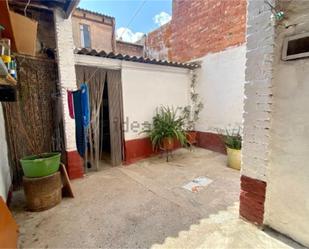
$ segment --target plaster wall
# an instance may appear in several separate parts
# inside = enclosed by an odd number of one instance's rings
[[[308,165],[309,157],[309,116],[308,112],[309,100],[309,58],[291,61],[284,61],[280,59],[284,37],[299,34],[305,32],[309,32],[309,3],[304,1],[294,1],[290,3],[287,2],[278,7],[285,12],[287,19],[282,24],[289,25],[289,28],[285,28],[284,25],[277,25],[276,48],[274,67],[273,92],[274,99],[273,108],[273,115],[271,131],[271,150],[270,165],[267,175],[267,182],[265,212],[265,224],[269,225],[275,229],[289,236],[303,244],[309,247],[309,198],[308,194],[309,184],[309,169]]]
[[[196,125],[196,131],[211,132],[217,133],[218,129],[225,129],[229,127],[233,128],[241,126],[242,122],[243,104],[243,97],[245,78],[245,73],[246,45],[227,49],[221,52],[206,55],[198,60],[202,62],[202,66],[198,74],[197,92],[204,104],[204,107],[200,114],[200,118]]]
[[[8,154],[6,138],[5,129],[5,125],[3,113],[2,105],[0,105],[0,142],[1,146],[0,155],[1,160],[0,161],[0,196],[5,200],[7,199],[7,195],[9,191],[9,189],[11,185],[11,178],[9,165],[8,160]]]
[[[189,103],[189,94],[190,74],[188,69],[178,69],[171,67],[147,65],[135,67],[123,65],[122,70],[123,99],[124,107],[125,135],[125,140],[129,140],[146,137],[146,134],[140,134],[144,123],[147,122],[151,123],[157,107],[163,106],[183,107]]]

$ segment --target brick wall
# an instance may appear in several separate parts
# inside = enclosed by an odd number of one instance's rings
[[[158,59],[165,59],[170,58],[170,46],[172,31],[171,27],[171,23],[168,23],[153,31],[148,34],[145,40],[145,52],[147,57]]]
[[[67,93],[66,89],[76,89],[77,87],[76,83],[75,64],[74,56],[73,51],[74,46],[73,44],[72,23],[71,18],[65,19],[62,12],[57,9],[54,12],[54,21],[56,38],[57,48],[57,59],[58,65],[59,83],[61,87],[61,96],[63,112],[63,117],[65,136],[65,146],[67,161],[67,168],[70,179],[78,178],[83,176],[83,169],[82,160],[76,151],[75,128],[75,121],[70,118],[69,114],[67,98]]]
[[[116,41],[116,53],[120,53],[122,54],[134,56],[138,56],[139,57],[144,56],[144,46],[142,45],[130,43],[122,41]]]
[[[248,0],[248,12],[247,29],[246,76],[244,110],[243,118],[244,122],[242,154],[242,159],[240,207],[240,215],[250,221],[260,224],[264,223],[264,207],[267,175],[266,174],[269,167],[269,163],[271,139],[271,134],[270,130],[271,126],[273,94],[272,84],[273,76],[273,62],[275,43],[275,29],[271,19],[272,13],[268,6],[262,1]]]
[[[164,54],[169,60],[182,61],[186,61],[202,57],[209,53],[221,51],[228,47],[239,45],[245,43],[246,11],[246,0],[223,0],[219,1],[215,0],[194,0],[190,1],[184,0],[173,0],[173,15],[172,20],[169,25],[149,34],[147,40],[147,49],[153,52],[149,54]]]
[[[115,40],[114,36],[115,22],[114,18],[100,14],[89,12],[91,11],[85,11],[80,9],[76,9],[72,16],[72,24],[73,34],[74,46],[79,48],[81,47],[80,26],[82,24],[89,25],[90,29],[90,38],[91,48],[95,49],[99,51],[103,50],[109,52],[115,51]]]

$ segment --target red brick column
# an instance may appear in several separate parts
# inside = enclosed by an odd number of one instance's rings
[[[84,172],[83,159],[82,159],[77,151],[67,151],[67,163],[66,168],[70,179],[74,179],[83,177]]]
[[[241,181],[240,204],[240,216],[251,222],[252,222],[258,225],[263,225],[264,209],[265,196],[266,188],[266,184],[265,182],[242,175],[241,177]]]

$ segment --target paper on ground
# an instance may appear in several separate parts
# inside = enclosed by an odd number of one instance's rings
[[[188,190],[192,192],[198,192],[203,188],[210,184],[212,181],[212,180],[206,177],[199,177],[194,179],[185,185],[184,184],[183,188]]]

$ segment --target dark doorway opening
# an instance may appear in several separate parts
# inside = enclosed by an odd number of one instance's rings
[[[79,86],[83,83],[87,84],[89,88],[90,119],[90,124],[87,128],[85,139],[87,140],[87,152],[84,157],[86,167],[85,170],[91,169],[98,170],[103,167],[108,166],[116,166],[121,165],[123,157],[123,131],[122,127],[123,121],[123,108],[121,78],[121,70],[110,70],[102,68],[83,66],[76,65],[76,69],[77,85]]]
[[[110,131],[110,127],[109,108],[108,87],[108,85],[106,81],[103,93],[103,99],[101,107],[100,116],[100,131],[101,135],[100,144],[101,151],[100,152],[101,157],[99,158],[104,162],[105,162],[109,164],[111,163],[111,148]]]

